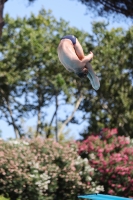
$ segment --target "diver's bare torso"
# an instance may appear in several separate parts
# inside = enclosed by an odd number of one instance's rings
[[[81,70],[81,66],[82,67],[79,61],[79,59],[77,55],[76,54],[73,43],[72,44],[71,40],[67,39],[62,39],[64,40],[61,40],[57,50],[58,50],[58,56],[60,61],[68,71],[74,72],[77,73],[78,69]]]

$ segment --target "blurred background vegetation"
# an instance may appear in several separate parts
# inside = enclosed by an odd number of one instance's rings
[[[82,193],[99,192],[129,197],[133,197],[133,149],[132,145],[133,133],[133,81],[133,25],[127,29],[122,28],[116,28],[108,29],[109,24],[105,22],[93,22],[92,26],[93,34],[89,34],[85,31],[72,26],[63,19],[57,20],[53,15],[51,11],[41,9],[38,15],[32,14],[28,17],[18,17],[15,19],[10,17],[10,13],[5,15],[4,20],[6,22],[3,28],[0,45],[0,119],[6,121],[8,125],[13,127],[15,138],[4,141],[1,136],[0,145],[0,194],[7,198],[14,200],[29,199],[42,200],[61,200],[69,199],[73,200],[77,199],[77,195]],[[59,61],[57,54],[57,47],[62,36],[70,33],[76,36],[82,45],[86,55],[90,50],[94,52],[94,57],[92,65],[100,80],[101,86],[98,91],[93,90],[88,80],[81,80],[75,75],[66,71]],[[120,18],[122,14],[132,20],[132,1],[113,1],[101,3],[95,0],[82,1],[88,8],[97,6],[97,16],[100,13],[109,17],[113,14]],[[70,124],[82,125],[83,121],[87,123],[86,127],[75,133],[81,136],[79,141],[75,141],[74,137],[68,137],[70,130],[65,128]],[[35,116],[37,118],[36,124],[29,126],[25,131],[24,122]],[[46,120],[47,112],[52,118],[48,121]],[[1,12],[5,1],[1,1]],[[65,112],[65,108],[68,111],[69,106],[71,106],[70,112]]]
[[[0,46],[1,56],[0,69],[1,67],[0,80],[0,111],[1,119],[6,120],[8,124],[13,126],[14,131],[16,138],[21,138],[25,136],[22,120],[26,120],[33,116],[37,116],[37,123],[30,137],[35,136],[42,135],[46,138],[55,136],[57,141],[68,122],[77,124],[85,121],[89,122],[87,128],[80,134],[84,137],[94,132],[98,132],[105,127],[111,128],[118,127],[120,135],[132,136],[133,120],[133,111],[132,113],[133,104],[132,100],[133,94],[133,89],[132,80],[133,72],[132,68],[133,62],[132,54],[133,50],[133,27],[130,27],[128,31],[121,28],[107,29],[107,25],[103,22],[97,22],[93,23],[93,35],[89,35],[87,32],[81,31],[74,27],[70,27],[68,23],[62,19],[58,22],[52,14],[43,9],[36,17],[33,13],[29,18],[23,18],[11,19],[8,14],[5,16],[6,24],[3,30],[2,40]],[[73,74],[66,71],[60,63],[57,54],[57,49],[59,38],[69,33],[76,35],[81,43],[86,54],[88,53],[91,48],[94,53],[95,57],[92,63],[94,69],[98,75],[101,83],[100,89],[96,93],[92,88],[88,80],[81,80]],[[63,115],[59,116],[58,111],[62,105],[64,107],[68,105],[73,106],[73,113],[68,116]],[[45,110],[49,109],[51,104],[55,106],[49,122],[45,121],[46,114]],[[82,118],[74,115],[78,108],[82,113]]]

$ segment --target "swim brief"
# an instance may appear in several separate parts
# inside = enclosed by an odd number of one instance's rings
[[[61,40],[64,39],[68,39],[72,41],[73,45],[77,44],[76,43],[76,37],[73,35],[67,35],[63,37],[62,36]]]

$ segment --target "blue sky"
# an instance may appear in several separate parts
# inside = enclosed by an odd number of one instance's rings
[[[94,21],[106,20],[105,18],[93,16],[92,12],[90,11],[87,12],[87,8],[76,0],[36,0],[33,4],[29,5],[27,1],[28,0],[7,0],[9,1],[5,3],[4,14],[9,13],[11,17],[16,18],[17,16],[22,17],[26,16],[29,17],[31,12],[35,13],[33,14],[38,14],[39,10],[41,10],[41,8],[45,8],[46,10],[50,9],[57,20],[60,18],[62,18],[67,21],[69,21],[70,25],[78,28],[81,30],[87,31],[88,33],[91,32],[91,23]],[[7,125],[3,120],[0,120],[0,130],[2,130],[2,136],[5,140],[6,139],[10,137],[14,137],[14,133],[12,127]],[[115,22],[111,21],[109,27],[109,28],[121,26],[127,29],[131,24],[130,20],[123,21],[119,22]],[[35,122],[32,119],[28,121],[27,125],[31,125]],[[76,131],[74,130],[80,130],[80,128],[75,126],[73,126],[74,132]],[[70,132],[73,134],[73,131]],[[86,12],[88,13],[86,16]]]

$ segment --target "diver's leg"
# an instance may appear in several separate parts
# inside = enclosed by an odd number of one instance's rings
[[[75,51],[79,59],[81,60],[85,57],[84,54],[82,47],[77,38],[76,39],[76,44],[74,46]]]
[[[77,38],[76,37],[76,42],[74,46],[75,52],[80,60],[85,63],[92,60],[93,56],[93,53],[91,52],[89,52],[91,53],[86,56],[84,54],[83,49]]]

